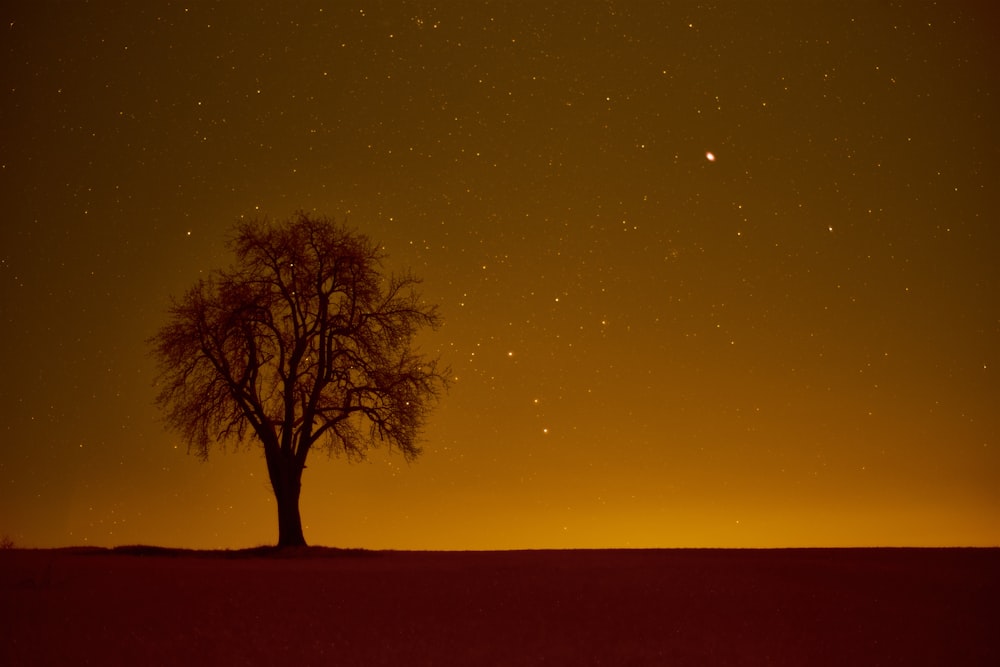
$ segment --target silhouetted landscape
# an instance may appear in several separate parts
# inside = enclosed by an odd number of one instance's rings
[[[348,550],[316,547],[204,551],[134,546],[127,547],[0,551],[1,664],[94,664],[581,665],[1000,665],[1000,549],[571,550],[567,551],[426,552]]]

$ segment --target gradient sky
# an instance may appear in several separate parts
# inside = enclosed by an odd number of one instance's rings
[[[144,340],[165,322],[168,299],[229,260],[223,241],[238,216],[287,217],[299,209],[344,219],[386,246],[392,267],[422,274],[425,298],[440,305],[446,326],[421,342],[451,365],[457,380],[429,423],[422,457],[413,464],[379,454],[355,466],[315,451],[303,479],[302,514],[308,542],[372,548],[1000,545],[1000,273],[997,15],[990,2],[248,2],[98,2],[5,2],[0,139],[2,365],[0,447],[0,531],[22,546],[147,544],[233,548],[275,542],[276,512],[260,451],[217,452],[202,464],[164,427],[152,405],[154,365]]]

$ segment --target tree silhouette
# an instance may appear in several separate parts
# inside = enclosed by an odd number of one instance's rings
[[[239,221],[229,245],[236,255],[236,265],[197,282],[182,298],[172,300],[169,322],[149,341],[159,365],[157,401],[168,423],[203,460],[214,443],[259,441],[278,508],[278,546],[305,545],[299,510],[301,479],[308,455],[316,445],[354,460],[364,458],[368,449],[382,444],[400,451],[408,461],[419,455],[418,436],[430,409],[447,382],[437,360],[424,357],[414,347],[414,336],[424,327],[436,328],[441,323],[436,306],[424,304],[416,290],[419,280],[411,275],[383,275],[384,252],[365,236],[327,219],[300,213],[280,225],[261,220]]]

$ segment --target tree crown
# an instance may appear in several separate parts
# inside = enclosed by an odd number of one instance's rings
[[[262,443],[269,462],[272,456],[294,457],[301,465],[314,443],[353,458],[362,458],[370,447],[383,443],[412,459],[420,453],[418,438],[432,404],[447,383],[438,360],[426,357],[414,348],[414,338],[423,327],[436,328],[441,324],[436,306],[425,304],[416,290],[419,280],[410,274],[384,275],[384,252],[368,238],[331,220],[302,213],[281,225],[259,219],[239,221],[229,242],[237,260],[231,268],[214,272],[171,303],[169,321],[150,341],[159,366],[157,403],[164,411],[166,422],[201,456],[206,458],[212,444],[228,441],[246,442],[252,434]]]

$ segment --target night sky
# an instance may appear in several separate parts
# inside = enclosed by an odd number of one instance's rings
[[[392,270],[414,269],[446,322],[420,344],[452,367],[455,381],[425,430],[424,455],[413,464],[378,452],[359,465],[314,451],[303,479],[302,516],[309,543],[367,548],[710,547],[1000,544],[1000,222],[999,215],[1000,23],[990,2],[749,2],[35,2],[5,3],[0,132],[0,300],[3,382],[0,386],[0,532],[22,546],[149,544],[234,548],[275,542],[276,510],[259,449],[217,451],[203,464],[165,427],[153,405],[155,368],[146,341],[165,321],[170,297],[231,260],[224,239],[239,216],[290,217],[297,209],[333,216],[384,244]]]

